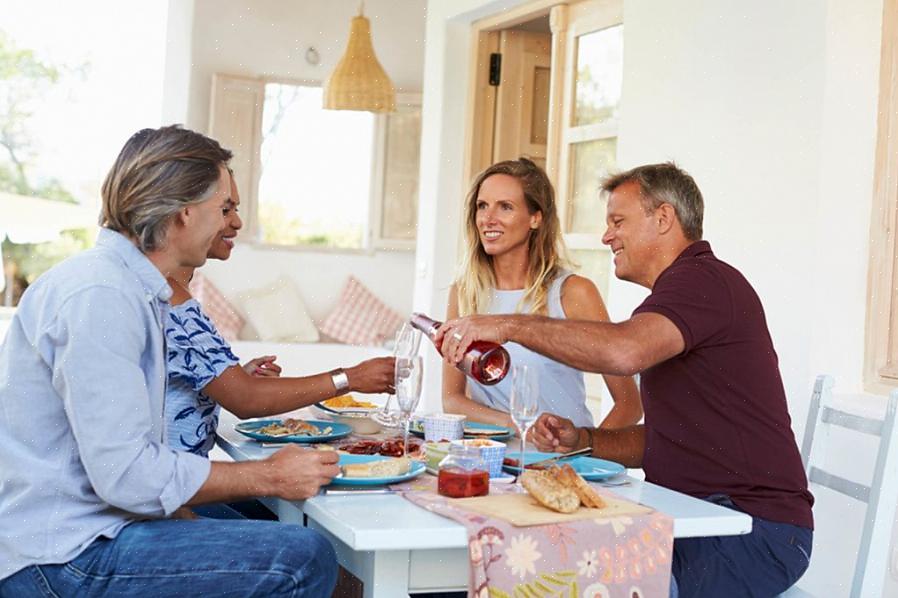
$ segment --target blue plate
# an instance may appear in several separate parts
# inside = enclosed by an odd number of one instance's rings
[[[411,479],[419,475],[425,471],[425,464],[418,461],[412,460],[410,471],[405,474],[397,476],[357,478],[345,478],[342,473],[337,477],[332,480],[331,484],[336,485],[365,486],[371,486],[397,483]],[[339,461],[340,466],[353,463],[364,463],[389,459],[390,458],[378,455],[368,455],[340,454]]]
[[[560,462],[568,464],[586,480],[593,481],[609,478],[624,472],[626,467],[615,462],[592,457],[578,456],[560,460]],[[532,451],[527,451],[524,456],[525,465],[556,456],[558,453],[548,453]],[[516,474],[520,472],[520,466],[503,465],[503,470]],[[519,459],[519,453],[512,451],[506,454],[506,458]]]
[[[307,423],[314,425],[321,430],[331,427],[331,433],[312,436],[302,435],[273,436],[257,432],[257,430],[271,424],[281,422],[281,419],[262,419],[238,423],[235,427],[236,431],[252,439],[268,442],[282,442],[313,443],[326,442],[349,435],[352,431],[351,427],[345,424],[335,422],[315,420],[307,420]]]
[[[465,430],[464,438],[484,438],[499,441],[506,440],[514,436],[514,430],[506,427],[490,424],[478,422],[465,422],[464,426]],[[410,423],[410,432],[420,438],[424,438],[423,422],[420,420]],[[482,430],[492,432],[488,434],[480,433],[470,433],[471,430]]]

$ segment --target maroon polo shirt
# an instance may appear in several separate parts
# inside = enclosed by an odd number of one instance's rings
[[[647,480],[700,498],[726,493],[740,509],[759,518],[813,528],[812,501],[792,429],[776,355],[758,295],[739,271],[715,257],[708,242],[699,240],[688,247],[658,278],[650,295],[633,313],[653,312],[668,318],[680,330],[686,347],[681,354],[641,372],[641,391],[645,414],[645,451],[643,465]]]

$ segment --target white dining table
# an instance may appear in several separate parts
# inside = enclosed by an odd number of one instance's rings
[[[361,492],[329,494],[325,491],[305,501],[289,501],[278,499],[261,499],[283,522],[303,525],[317,530],[332,542],[341,565],[363,583],[364,598],[397,598],[415,592],[466,590],[468,577],[467,532],[463,525],[414,505],[399,494],[375,494]],[[627,475],[614,478],[622,484],[608,489],[621,497],[648,506],[672,517],[674,523],[673,538],[737,535],[751,532],[750,516]],[[246,438],[234,430],[237,418],[222,409],[218,430],[218,445],[235,461],[257,460],[272,455],[279,448]]]

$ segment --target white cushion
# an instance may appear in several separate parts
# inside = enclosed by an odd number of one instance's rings
[[[269,286],[240,293],[238,297],[248,321],[257,332],[260,341],[305,342],[318,342],[319,333],[308,313],[303,301],[294,285],[288,280],[282,278]]]

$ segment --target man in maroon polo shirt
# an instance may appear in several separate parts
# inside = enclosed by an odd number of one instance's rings
[[[475,316],[445,322],[438,338],[447,361],[458,362],[472,341],[517,342],[539,353],[582,370],[621,375],[640,373],[646,423],[617,430],[577,428],[567,419],[544,413],[534,428],[534,441],[543,450],[567,451],[591,445],[595,455],[644,469],[648,481],[751,514],[753,531],[746,535],[675,540],[674,549],[672,596],[775,596],[790,587],[806,570],[812,545],[812,501],[792,430],[777,359],[760,300],[748,281],[734,268],[716,258],[702,236],[703,198],[692,177],[671,163],[641,166],[609,178],[601,186],[609,195],[604,243],[613,251],[616,276],[653,290],[628,320],[618,323],[561,320],[535,316]]]

